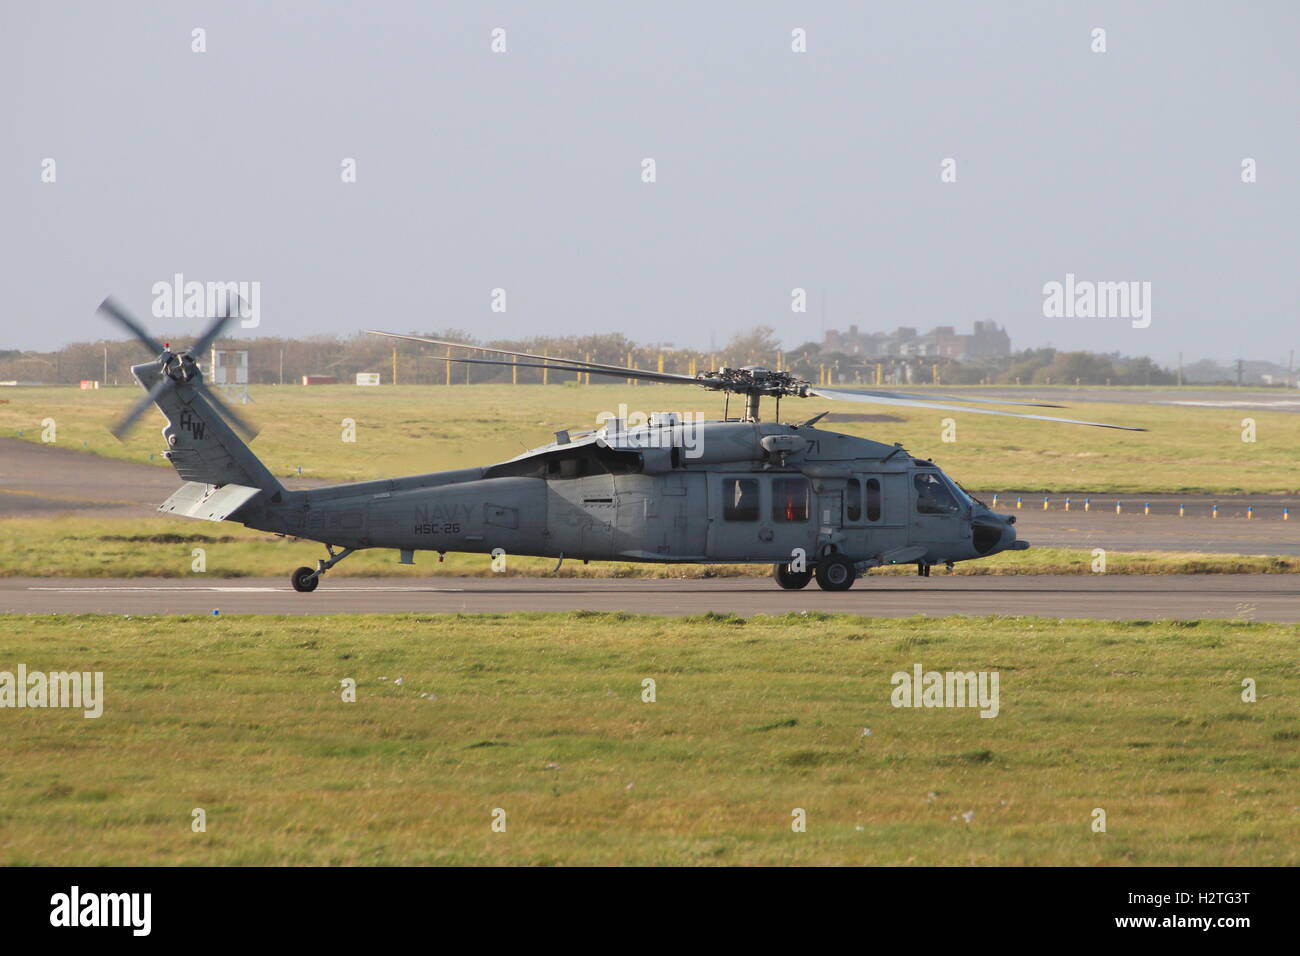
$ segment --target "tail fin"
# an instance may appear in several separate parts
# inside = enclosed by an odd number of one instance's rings
[[[270,496],[283,491],[283,487],[198,390],[180,383],[177,387],[163,389],[155,403],[169,421],[163,432],[169,446],[163,454],[184,481],[219,486],[234,484],[261,490]],[[162,373],[155,362],[133,367],[132,372],[146,389],[152,388]]]

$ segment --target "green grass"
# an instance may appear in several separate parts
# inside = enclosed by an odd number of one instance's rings
[[[312,566],[326,554],[321,544],[252,531],[234,523],[213,523],[163,518],[132,520],[61,516],[35,519],[10,519],[0,523],[0,577],[150,577],[179,578],[280,577],[300,566]],[[1226,554],[1108,551],[1106,569],[1108,574],[1300,573],[1300,558]],[[495,576],[487,555],[449,554],[441,564],[433,552],[418,552],[415,565],[399,565],[397,552],[388,548],[357,552],[329,573],[336,577],[368,577]],[[1092,574],[1091,550],[1033,548],[957,564],[953,573],[936,568],[935,574],[986,575],[1043,574]],[[771,565],[705,565],[566,561],[558,574],[563,577],[719,577],[768,575]],[[552,575],[555,559],[508,556],[506,574],[522,576]],[[871,574],[915,574],[914,565],[874,569]],[[193,571],[194,549],[203,549],[206,569],[202,574]]]
[[[1073,403],[1064,416],[1150,428],[1145,434],[929,410],[881,407],[815,399],[783,402],[783,418],[798,420],[828,409],[838,414],[887,414],[899,421],[827,423],[831,429],[888,442],[900,441],[915,455],[931,457],[968,488],[994,490],[1113,492],[1294,493],[1300,485],[1300,415],[1270,411]],[[555,430],[591,428],[599,411],[617,412],[620,402],[640,411],[674,410],[722,417],[723,397],[689,386],[629,386],[621,385],[545,386],[253,387],[255,402],[245,410],[263,429],[253,448],[276,474],[313,476],[335,480],[365,479],[477,465],[505,459],[550,440]],[[0,406],[0,435],[40,441],[42,419],[55,418],[59,445],[142,462],[161,451],[161,415],[152,414],[124,445],[116,442],[106,427],[142,394],[139,389],[5,389]],[[1257,442],[1241,442],[1241,420],[1248,415],[1257,421]],[[956,443],[940,441],[941,421],[953,416],[958,426]],[[341,442],[343,418],[355,419],[357,442]]]
[[[1298,627],[1241,622],[1088,622],[1021,618],[884,620],[819,614],[676,619],[582,612],[553,615],[154,618],[23,616],[0,617],[0,669],[103,671],[106,712],[96,721],[67,710],[3,710],[5,758],[0,767],[0,864],[832,864],[1293,865],[1300,863]],[[889,675],[917,663],[928,670],[998,671],[1001,714],[984,720],[972,709],[894,709]],[[1258,703],[1241,701],[1241,681],[1258,681]],[[206,810],[207,833],[191,833],[191,810]],[[344,677],[357,680],[357,702],[339,699]],[[507,833],[489,829],[494,808],[507,811]],[[807,811],[807,833],[791,832],[793,809]],[[1092,811],[1108,814],[1108,833],[1091,832]],[[645,678],[657,681],[655,703],[640,699]]]

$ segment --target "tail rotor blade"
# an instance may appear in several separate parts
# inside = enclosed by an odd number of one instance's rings
[[[200,337],[188,350],[192,357],[198,360],[202,355],[220,335],[233,316],[228,306],[212,322],[205,330]]]
[[[236,413],[232,408],[204,383],[198,384],[198,390],[209,403],[213,405],[220,414],[229,421],[234,428],[242,434],[246,441],[251,441],[258,435],[258,430]]]
[[[111,432],[119,441],[123,441],[138,421],[154,403],[168,385],[170,380],[164,377],[156,383],[146,396],[139,401],[127,414],[112,427]]]
[[[122,307],[111,297],[111,296],[104,299],[97,310],[116,321],[127,329],[149,350],[151,354],[157,356],[165,350],[163,345],[154,338]]]

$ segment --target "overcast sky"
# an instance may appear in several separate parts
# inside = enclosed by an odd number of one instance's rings
[[[1048,345],[1175,357],[1285,359],[1300,342],[1300,3],[551,3],[1,2],[0,8],[0,260],[6,297],[0,347],[47,348],[108,333],[94,306],[112,292],[156,327],[199,326],[150,318],[154,282],[172,279],[260,282],[261,335],[349,334],[364,328],[471,330],[483,338],[616,331],[636,339],[702,348],[762,323],[794,347],[829,328],[957,325],[990,318],[1006,323],[1015,347]],[[1043,285],[1070,273],[1082,280],[1151,282],[1151,325],[1141,329],[1125,318],[1045,318]],[[793,288],[808,290],[808,312],[791,312]],[[1256,161],[1257,183],[1242,183],[1244,158]],[[194,28],[206,30],[206,53],[192,53]],[[344,159],[356,159],[356,183],[341,181]],[[494,288],[506,289],[506,312],[491,311]],[[505,30],[506,53],[491,51],[493,28]],[[956,182],[940,181],[944,159],[956,160]],[[806,53],[791,51],[794,29],[806,30]],[[1105,28],[1105,53],[1092,52],[1096,27]],[[643,159],[654,159],[656,182],[643,182]],[[55,183],[42,182],[43,160],[54,159]]]

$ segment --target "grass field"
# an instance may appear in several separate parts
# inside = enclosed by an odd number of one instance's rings
[[[321,544],[256,532],[234,523],[209,524],[166,518],[131,520],[64,516],[38,519],[10,519],[0,522],[0,577],[112,577],[214,578],[286,576],[298,566],[312,566],[326,554]],[[1300,573],[1300,557],[1225,554],[1109,551],[1106,566],[1107,574]],[[333,577],[371,577],[494,576],[487,555],[449,554],[442,564],[432,552],[419,552],[415,565],[400,565],[394,549],[359,551],[329,573]],[[1045,574],[1092,574],[1093,553],[1086,550],[1035,548],[957,564],[953,572],[936,569],[935,574],[984,575]],[[568,561],[557,574],[563,577],[695,577],[766,576],[771,565],[677,565]],[[554,559],[507,556],[506,575],[551,576],[555,565]],[[871,574],[916,574],[914,565],[874,569]],[[195,549],[203,549],[204,571],[194,571]]]
[[[993,490],[1113,492],[1293,493],[1300,487],[1300,415],[1278,412],[1097,403],[1072,405],[1063,416],[1147,427],[1148,433],[1132,433],[968,414],[876,406],[816,399],[783,402],[783,418],[800,420],[827,409],[842,415],[886,414],[899,420],[828,422],[827,428],[888,442],[900,441],[915,455],[931,457],[968,488]],[[366,479],[484,464],[508,458],[550,440],[555,430],[592,427],[601,411],[617,412],[620,402],[643,412],[669,410],[722,417],[723,397],[689,386],[410,386],[367,388],[344,386],[252,388],[255,403],[245,410],[263,429],[253,448],[277,475],[298,474],[337,480]],[[44,418],[56,420],[58,444],[115,457],[160,464],[162,415],[151,414],[124,445],[108,434],[107,426],[142,394],[126,387],[88,391],[66,388],[6,389],[0,399],[0,434],[39,441]],[[1241,442],[1241,420],[1248,414],[1257,421],[1257,442]],[[957,422],[957,442],[941,442],[941,419],[952,416]],[[346,417],[356,421],[356,443],[343,443],[341,423]]]
[[[2,710],[5,758],[0,767],[0,864],[831,864],[1294,865],[1300,862],[1300,685],[1295,626],[1239,622],[1113,623],[1016,618],[883,620],[844,616],[666,618],[582,613],[441,617],[400,615],[309,618],[0,617],[0,670],[103,671],[105,713],[96,721],[71,710]],[[918,664],[927,670],[996,671],[1000,676],[1000,713],[983,720],[975,709],[894,709],[890,676]],[[1258,703],[1241,701],[1243,677],[1257,680]],[[356,703],[340,700],[344,678],[357,681]],[[207,832],[190,830],[194,808],[206,811]],[[807,832],[791,831],[794,809],[807,811]],[[1092,832],[1094,808],[1107,812],[1107,832]],[[490,829],[497,808],[506,811],[506,833]],[[644,679],[656,681],[654,703],[642,702]]]

